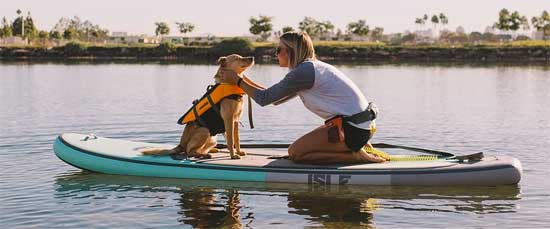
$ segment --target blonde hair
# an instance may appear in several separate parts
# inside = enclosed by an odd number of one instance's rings
[[[315,52],[312,41],[310,37],[307,33],[303,32],[288,32],[280,35],[280,42],[287,48],[289,68],[294,69],[297,65],[301,63],[307,59],[316,59]]]

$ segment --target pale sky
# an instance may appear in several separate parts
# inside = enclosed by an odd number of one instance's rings
[[[543,10],[550,10],[550,0],[458,0],[454,1],[444,0],[339,0],[334,1],[282,0],[277,1],[231,0],[224,1],[210,0],[170,0],[142,1],[136,0],[12,0],[3,0],[0,4],[0,17],[7,17],[11,22],[17,15],[15,10],[20,9],[25,13],[29,10],[38,28],[49,31],[61,17],[71,18],[76,15],[83,20],[88,20],[112,32],[127,32],[131,34],[154,34],[155,22],[163,21],[168,22],[171,28],[171,35],[180,35],[174,22],[190,22],[196,25],[196,31],[188,35],[196,35],[213,34],[219,36],[229,36],[248,35],[249,18],[260,14],[274,17],[274,30],[279,30],[284,26],[291,26],[297,29],[299,22],[307,15],[323,21],[328,20],[344,31],[349,22],[365,19],[371,27],[380,26],[384,28],[386,33],[402,32],[406,30],[416,30],[414,19],[426,13],[430,15],[444,13],[449,17],[449,23],[446,28],[453,30],[460,25],[464,27],[466,32],[477,31],[483,32],[486,26],[491,25],[497,20],[499,9],[506,8],[511,11],[516,11],[528,17],[539,16]]]

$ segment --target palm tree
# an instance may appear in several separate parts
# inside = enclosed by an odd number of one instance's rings
[[[433,15],[431,19],[431,21],[434,27],[434,37],[437,37],[437,24],[439,24],[439,17],[437,15]]]
[[[416,18],[415,20],[415,24],[419,25],[419,29],[420,28],[425,24],[425,21],[421,18]]]
[[[22,24],[21,29],[21,36],[23,39],[24,35],[24,20],[23,16],[19,16],[21,17],[21,26]],[[22,14],[20,13],[23,12],[19,9],[17,9],[16,14],[17,12],[18,16]]]
[[[449,21],[448,22],[448,17],[442,13],[439,14],[440,23],[441,23],[444,28],[445,26],[446,25],[447,25]]]

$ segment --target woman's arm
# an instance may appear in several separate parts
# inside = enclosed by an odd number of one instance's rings
[[[257,84],[246,76],[247,75],[243,75],[243,81],[249,84],[249,85],[254,87],[258,89],[267,89],[264,86]]]
[[[239,86],[250,96],[254,99],[255,102],[261,106],[269,105],[275,102],[282,102],[287,100],[284,98],[291,98],[299,91],[312,88],[315,80],[314,70],[312,65],[305,65],[300,69],[296,69],[290,72],[278,83],[266,89],[258,88],[251,85],[252,83],[247,82],[232,71],[223,71],[222,76],[222,82],[236,85],[239,81]]]

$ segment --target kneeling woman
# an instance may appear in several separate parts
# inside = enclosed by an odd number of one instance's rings
[[[367,153],[363,148],[368,142],[374,132],[374,125],[375,111],[371,109],[365,97],[356,85],[343,73],[333,66],[316,59],[313,44],[310,37],[306,33],[298,32],[289,32],[281,35],[277,50],[278,63],[282,67],[287,67],[291,70],[280,82],[266,89],[247,78],[242,79],[235,73],[231,71],[224,71],[222,78],[224,82],[238,85],[260,105],[279,104],[297,96],[299,96],[306,108],[327,121],[325,125],[319,127],[301,137],[291,144],[288,150],[290,159],[297,163],[314,164],[381,162],[386,160],[381,157]]]

